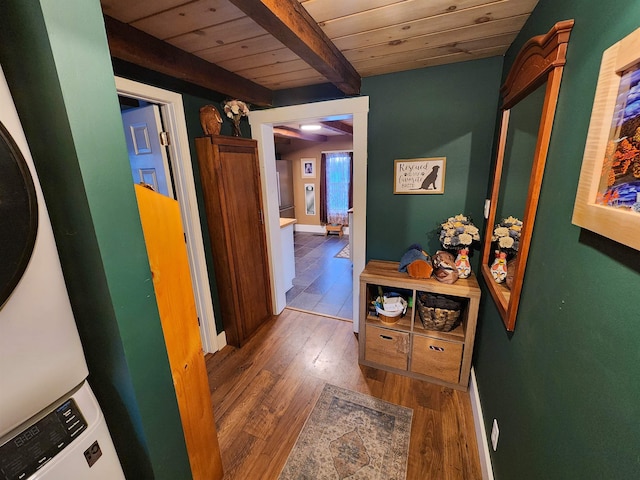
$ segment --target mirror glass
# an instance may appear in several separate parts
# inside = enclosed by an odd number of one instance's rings
[[[503,98],[502,120],[499,137],[489,213],[486,224],[481,267],[486,284],[508,331],[514,331],[520,296],[523,286],[529,247],[533,232],[539,193],[541,188],[548,148],[569,37],[574,21],[570,20],[555,24],[547,34],[534,37],[524,45],[516,58],[501,90]],[[501,222],[504,228],[494,229]]]
[[[535,151],[544,99],[546,83],[510,109],[501,180],[496,211],[496,224],[502,219],[512,216],[522,220],[524,216],[530,178],[532,170]]]

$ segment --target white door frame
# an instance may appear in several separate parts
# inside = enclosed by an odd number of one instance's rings
[[[358,332],[359,306],[359,276],[365,265],[366,231],[367,142],[367,134],[369,103],[369,97],[358,97],[262,110],[249,112],[252,136],[258,142],[261,182],[266,221],[267,239],[274,314],[279,314],[286,306],[286,297],[279,219],[273,126],[282,123],[294,122],[320,118],[335,120],[352,116],[353,120],[353,150],[354,154],[353,177],[353,229],[350,225],[350,237],[353,241],[353,329]]]
[[[200,320],[200,332],[204,353],[214,353],[227,344],[224,332],[217,336],[214,313],[204,249],[190,152],[182,96],[176,93],[115,76],[116,87],[119,95],[138,99],[159,105],[164,122],[170,138],[169,155],[177,198],[185,231],[190,270],[197,312]]]

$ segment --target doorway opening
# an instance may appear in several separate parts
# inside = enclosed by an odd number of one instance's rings
[[[155,179],[158,183],[158,170],[163,170],[170,181],[172,187],[167,187],[167,194],[178,201],[186,240],[188,257],[194,295],[198,317],[202,344],[205,353],[214,353],[227,344],[223,331],[219,336],[216,330],[212,299],[206,263],[198,208],[182,98],[179,94],[115,76],[116,89],[119,97],[145,105],[153,105],[158,109],[162,130],[169,139],[166,151],[167,155],[163,165],[158,164],[152,167],[156,171],[146,168],[132,168],[132,178],[137,184],[141,174],[145,183],[152,183]],[[133,136],[138,143],[137,148],[145,149],[146,135],[151,142],[151,128],[146,130],[137,124],[138,129]]]
[[[353,141],[349,131],[335,132],[325,129],[315,132],[313,136],[290,137],[274,137],[276,148],[276,164],[280,197],[280,218],[294,218],[293,249],[294,275],[287,279],[286,294],[286,307],[353,321],[353,275],[351,259],[349,253],[349,217],[351,173]],[[278,131],[287,131],[295,127],[290,124],[276,126]],[[352,126],[350,117],[340,123],[345,126]]]
[[[353,192],[354,202],[349,234],[351,245],[353,266],[352,275],[352,304],[353,318],[357,320],[359,316],[359,276],[365,265],[366,223],[367,132],[367,124],[369,105],[369,97],[358,97],[262,110],[250,111],[249,118],[253,138],[257,140],[260,160],[262,189],[265,206],[269,258],[270,262],[274,314],[278,314],[286,307],[285,274],[283,264],[282,242],[280,234],[280,217],[275,159],[274,126],[289,122],[304,122],[310,119],[341,120],[351,116],[353,120],[353,151],[354,155]],[[358,321],[353,321],[353,330],[358,331]]]

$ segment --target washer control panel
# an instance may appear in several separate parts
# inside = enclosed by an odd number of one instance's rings
[[[0,480],[24,480],[46,464],[65,448],[87,428],[87,424],[73,398],[71,398],[37,422],[16,435],[0,447]]]

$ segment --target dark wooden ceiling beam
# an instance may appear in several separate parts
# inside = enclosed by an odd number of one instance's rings
[[[317,142],[326,142],[328,139],[328,137],[323,135],[307,133],[299,130],[288,127],[282,126],[274,126],[273,129],[274,136],[278,136],[288,138],[293,138],[310,141]]]
[[[297,0],[229,0],[232,3],[258,24],[325,77],[347,95],[356,95],[360,93],[361,77],[355,69],[327,36]]]
[[[261,106],[268,106],[272,105],[273,94],[271,90],[171,45],[115,19],[105,15],[105,23],[110,51],[112,56],[148,69],[168,75],[249,103]]]
[[[276,135],[274,135],[274,144],[279,145],[290,145],[291,143],[291,139],[289,138]]]
[[[353,126],[341,121],[324,121],[320,122],[324,127],[329,129],[340,133],[349,135],[353,135]]]

